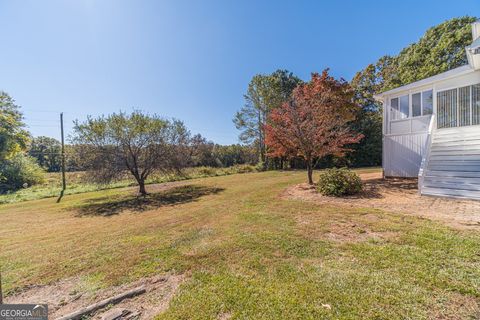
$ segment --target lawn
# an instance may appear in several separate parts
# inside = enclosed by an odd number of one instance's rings
[[[3,271],[4,289],[9,294],[29,285],[50,283],[66,278],[80,275],[89,291],[134,281],[143,277],[166,273],[185,274],[185,279],[165,312],[158,315],[158,319],[321,319],[478,319],[480,299],[480,236],[477,231],[452,229],[439,223],[409,215],[385,212],[378,209],[319,205],[312,202],[285,199],[282,194],[286,187],[306,181],[305,172],[263,172],[197,179],[175,183],[167,187],[152,185],[148,187],[155,193],[145,199],[136,199],[132,188],[114,189],[65,196],[60,205],[50,198],[0,206],[0,257]]]

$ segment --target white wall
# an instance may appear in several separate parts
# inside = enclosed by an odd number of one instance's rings
[[[383,166],[385,177],[417,177],[426,147],[427,132],[422,133],[384,136],[383,147]]]

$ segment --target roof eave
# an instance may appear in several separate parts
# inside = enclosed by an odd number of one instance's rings
[[[465,74],[475,71],[469,64],[463,66],[441,73],[434,76],[423,79],[406,85],[389,90],[375,95],[374,96],[375,100],[383,101],[385,96],[411,89],[416,87],[425,86],[438,81],[441,81]]]

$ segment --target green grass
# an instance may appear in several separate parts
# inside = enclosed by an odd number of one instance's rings
[[[143,277],[170,272],[187,275],[186,281],[180,288],[165,313],[158,315],[158,319],[214,319],[228,315],[235,319],[478,319],[480,315],[480,235],[476,231],[456,230],[429,220],[367,208],[336,207],[282,198],[281,193],[287,186],[306,181],[305,172],[265,172],[197,179],[139,200],[134,195],[132,190],[116,189],[66,196],[61,204],[55,204],[52,198],[0,206],[0,258],[3,264],[4,287],[8,294],[28,285],[46,283],[77,275],[87,278],[88,290],[130,282]],[[350,238],[339,240],[330,236],[340,228],[352,233]],[[378,237],[364,237],[373,233]]]
[[[59,196],[62,186],[61,173],[47,173],[45,183],[5,194],[0,194],[0,204],[13,203]],[[247,173],[256,171],[255,167],[248,165],[237,165],[226,168],[200,167],[186,169],[181,173],[161,174],[153,175],[147,180],[147,184],[152,184],[193,179],[205,177],[220,176],[241,173]],[[108,189],[120,188],[130,186],[136,186],[136,182],[132,178],[128,177],[122,180],[103,185],[88,183],[84,172],[69,172],[66,174],[67,188],[65,194],[68,195]]]

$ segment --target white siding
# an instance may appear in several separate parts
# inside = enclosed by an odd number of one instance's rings
[[[383,165],[385,176],[390,177],[417,177],[422,159],[426,146],[427,132],[423,133],[398,135],[388,135],[384,136],[383,149]]]

